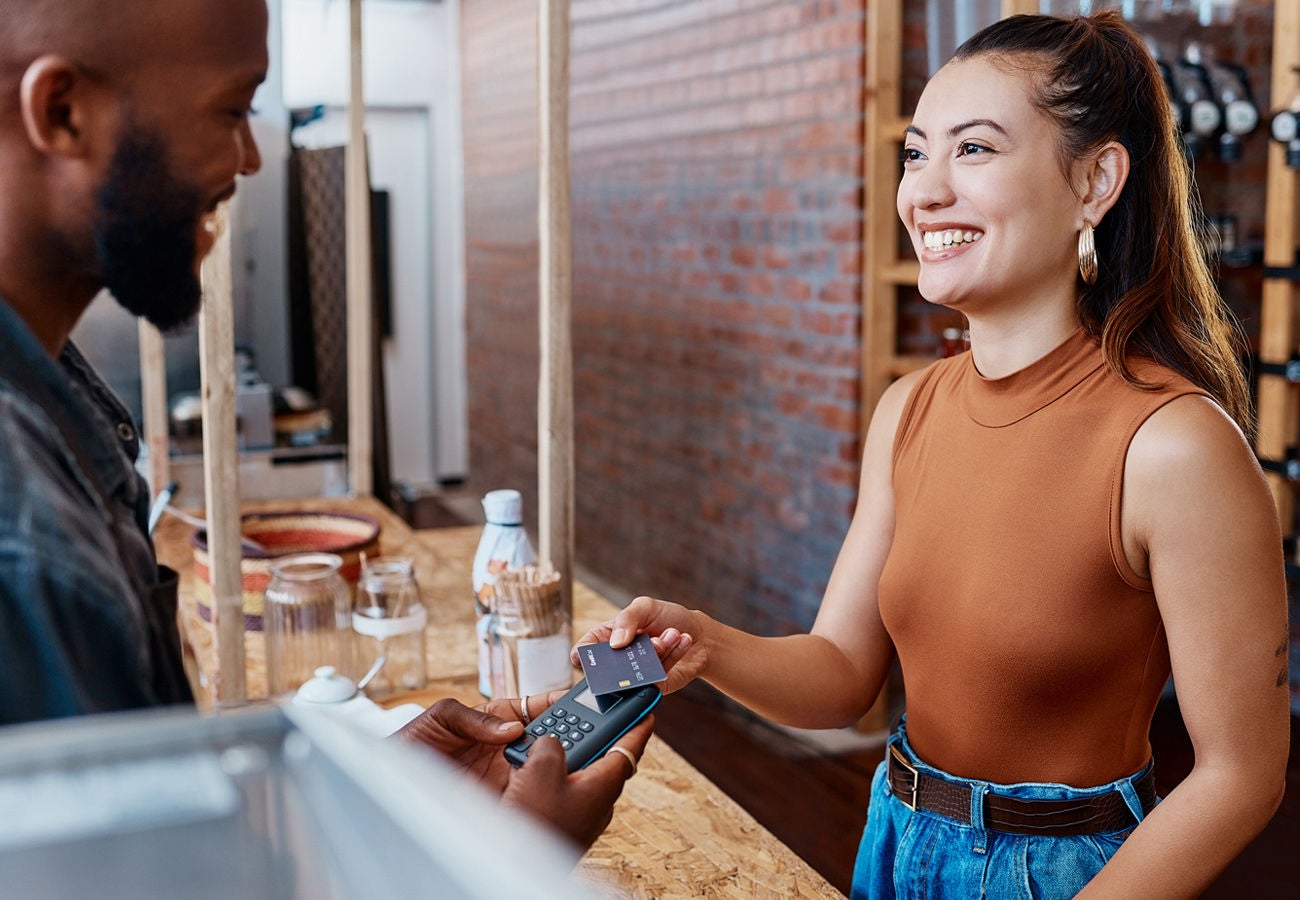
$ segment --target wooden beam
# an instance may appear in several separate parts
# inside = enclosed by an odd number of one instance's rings
[[[538,17],[539,157],[539,275],[540,371],[538,419],[539,474],[539,538],[541,558],[549,560],[562,575],[561,589],[565,609],[572,609],[572,592],[574,527],[571,311],[571,235],[568,151],[569,39],[569,0],[541,0]]]
[[[246,701],[246,684],[243,601],[241,577],[240,514],[234,349],[233,281],[229,203],[220,209],[217,216],[218,241],[202,265],[204,300],[199,325],[202,402],[204,476],[211,587],[216,617],[218,670],[214,696],[218,707],[240,706]]]
[[[142,401],[143,436],[148,456],[148,479],[151,492],[157,495],[170,481],[169,438],[165,346],[162,335],[156,327],[141,318],[138,327]]]
[[[355,497],[373,494],[373,407],[371,390],[373,325],[370,203],[362,67],[362,0],[350,0],[350,94],[348,110],[349,132],[345,161],[347,335],[348,453],[350,491]]]
[[[1286,166],[1282,144],[1270,140],[1268,154],[1265,223],[1264,263],[1271,266],[1293,266],[1300,235],[1297,225],[1297,193],[1300,186],[1300,174]],[[1256,449],[1261,457],[1280,461],[1297,439],[1297,386],[1278,376],[1261,375],[1258,386],[1258,430]],[[1266,279],[1262,288],[1260,319],[1260,359],[1269,363],[1285,362],[1296,348],[1296,319],[1297,285],[1281,279]],[[1271,95],[1277,103],[1293,96],[1300,85],[1292,68],[1300,63],[1300,3],[1275,4]],[[1295,488],[1280,475],[1269,473],[1270,484],[1285,535],[1291,533],[1293,526]]]
[[[900,108],[902,24],[901,1],[872,2],[867,15],[867,68],[864,101],[864,184],[861,412],[860,430],[864,435],[876,403],[892,379],[888,363],[896,353],[895,338],[897,311],[896,281],[885,274],[897,265],[897,218],[894,199],[899,177],[897,156],[892,150],[911,118],[905,120]]]
[[[1002,0],[1001,5],[1001,17],[1007,17],[1018,14],[1037,14],[1039,11],[1039,0]]]

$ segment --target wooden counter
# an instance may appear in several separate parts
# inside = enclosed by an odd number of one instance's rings
[[[613,822],[580,863],[579,876],[604,896],[627,898],[840,898],[840,893],[657,736],[651,740],[636,776],[629,782],[615,810]],[[372,516],[382,522],[381,553],[412,555],[428,615],[428,690],[388,699],[385,705],[414,700],[427,703],[448,695],[470,705],[479,703],[470,570],[480,531],[477,527],[412,532],[395,514],[374,500],[292,501],[294,508],[346,510]],[[198,617],[192,583],[191,528],[165,516],[155,535],[160,560],[181,573],[181,625],[201,705],[211,706],[210,690],[216,658],[211,626]],[[613,615],[614,605],[579,582],[574,587],[574,636]],[[265,657],[260,635],[246,635],[249,697],[266,696]],[[289,503],[249,505],[248,509],[275,509]]]

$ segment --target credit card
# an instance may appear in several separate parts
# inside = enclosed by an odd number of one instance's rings
[[[607,642],[585,645],[578,648],[580,661],[591,691],[596,697],[633,689],[666,680],[666,673],[648,634],[639,634],[628,646],[615,650]]]

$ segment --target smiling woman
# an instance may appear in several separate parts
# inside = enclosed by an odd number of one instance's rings
[[[622,646],[640,631],[655,637],[673,689],[700,676],[765,716],[804,728],[853,723],[875,698],[896,652],[906,687],[906,714],[876,775],[854,876],[853,896],[1195,896],[1263,828],[1281,797],[1288,736],[1287,695],[1274,653],[1287,621],[1280,535],[1270,496],[1243,432],[1251,430],[1244,376],[1236,364],[1231,325],[1192,227],[1198,213],[1160,76],[1140,37],[1114,12],[1085,18],[1013,16],[973,36],[926,86],[906,135],[897,207],[920,262],[918,286],[926,300],[963,312],[970,324],[972,349],[895,381],[876,406],[866,440],[858,504],[811,634],[772,639],[752,636],[676,604],[644,597],[584,638]],[[1148,733],[1157,700],[1171,672],[1197,755],[1192,773],[1157,806]]]

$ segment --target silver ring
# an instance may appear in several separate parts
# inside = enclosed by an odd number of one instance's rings
[[[632,767],[632,775],[636,774],[638,766],[637,758],[627,749],[617,745],[614,745],[608,748],[607,754],[612,752],[620,754],[626,758]]]
[[[521,700],[521,708],[522,722],[526,727],[531,721],[531,716],[528,707],[529,698],[525,695]]]

